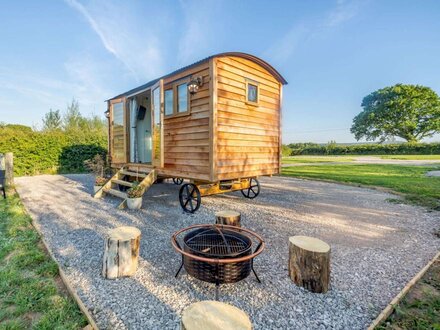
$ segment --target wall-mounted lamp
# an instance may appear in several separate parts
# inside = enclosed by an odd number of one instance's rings
[[[110,118],[110,111],[108,110],[104,112],[106,118]]]
[[[187,84],[188,90],[192,96],[193,95],[199,90],[199,88],[203,86],[203,79],[200,75],[199,77],[192,78],[191,81]]]

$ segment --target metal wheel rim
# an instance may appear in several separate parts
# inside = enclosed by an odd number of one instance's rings
[[[188,213],[192,213],[196,212],[199,208],[201,203],[201,197],[199,189],[193,184],[186,184],[181,187],[181,188],[179,192],[179,198],[180,204],[184,211]]]
[[[250,187],[242,190],[241,191],[244,197],[251,199],[253,199],[257,197],[259,195],[260,191],[260,184],[258,180],[259,179],[251,178],[250,181]],[[253,184],[253,181],[255,181],[255,184]]]
[[[179,185],[181,185],[183,182],[183,178],[174,178],[172,179],[174,184]]]

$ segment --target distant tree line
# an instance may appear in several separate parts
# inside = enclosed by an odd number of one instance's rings
[[[49,110],[42,119],[42,128],[36,129],[22,125],[0,123],[0,153],[14,152],[14,169],[16,175],[30,175],[48,173],[73,173],[86,171],[84,161],[92,158],[99,153],[105,160],[107,149],[107,121],[96,115],[85,116],[80,113],[78,101],[74,99],[67,106],[64,114],[59,110]]]
[[[348,145],[340,144],[332,141],[324,145],[313,143],[294,143],[282,146],[282,155],[285,157],[299,155],[388,155],[411,154],[427,155],[432,154],[440,154],[440,143],[400,143],[380,144],[376,143],[362,144],[352,144]]]

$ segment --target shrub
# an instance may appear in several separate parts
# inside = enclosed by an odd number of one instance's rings
[[[421,155],[440,154],[440,143],[422,143],[414,144],[402,143],[400,144],[362,144],[346,145],[318,146],[308,146],[299,150],[292,150],[298,155],[382,155],[417,154]]]
[[[14,152],[14,171],[16,176],[50,173],[79,173],[87,171],[84,165],[85,160],[90,159],[99,154],[106,159],[107,140],[107,136],[102,132],[84,130],[84,131],[69,132],[55,131],[39,132],[26,129],[18,129],[9,125],[4,126],[0,126],[0,153]]]
[[[137,198],[142,197],[144,190],[142,186],[138,183],[134,183],[132,187],[131,188],[127,190],[127,197],[130,198]]]

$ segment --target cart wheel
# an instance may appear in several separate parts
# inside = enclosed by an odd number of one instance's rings
[[[195,185],[191,183],[187,183],[189,184],[184,184],[180,189],[179,194],[179,198],[180,204],[184,211],[189,213],[193,213],[197,211],[199,208],[201,204],[201,195],[199,190],[196,185]]]
[[[251,178],[250,181],[250,187],[242,190],[241,191],[244,197],[251,199],[252,199],[258,196],[260,192],[260,184],[257,178]]]
[[[183,178],[174,178],[172,179],[174,183],[174,184],[179,185],[181,185],[183,182]]]

